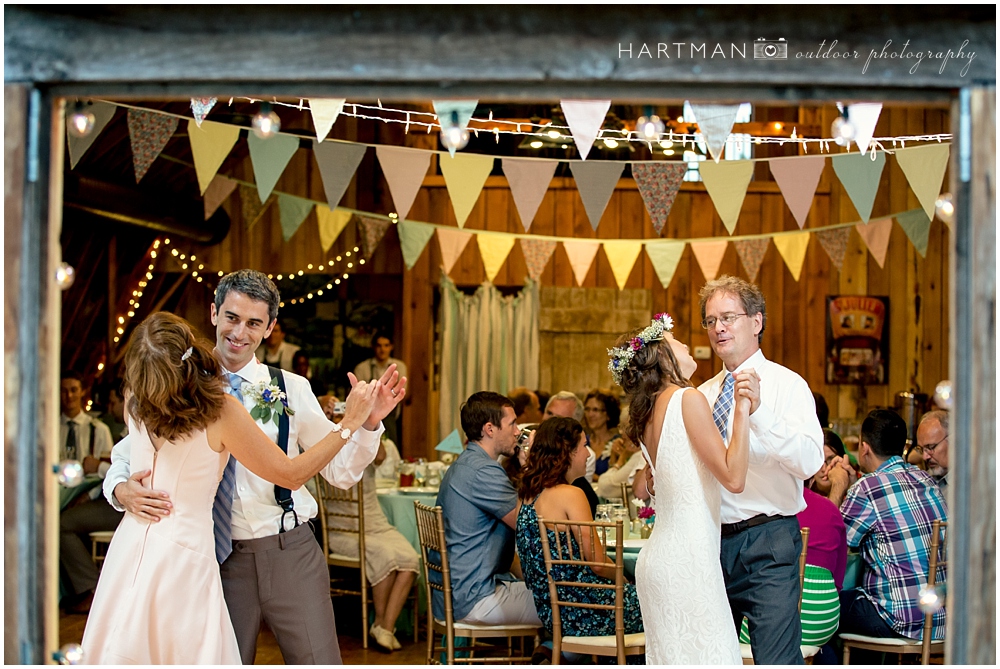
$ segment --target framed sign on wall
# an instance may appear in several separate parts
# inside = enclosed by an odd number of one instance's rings
[[[828,384],[882,385],[887,383],[888,369],[888,320],[889,298],[884,296],[827,296],[827,307],[826,348],[827,352],[826,379]]]

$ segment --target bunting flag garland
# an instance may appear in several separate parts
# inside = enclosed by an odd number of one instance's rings
[[[481,154],[459,154],[448,157],[440,156],[439,163],[454,210],[459,228],[463,227],[477,200],[493,167],[495,157]]]
[[[749,161],[726,161],[722,163],[704,161],[699,167],[706,189],[710,196],[721,219],[730,235],[734,231],[751,177],[753,176],[754,164]]]
[[[472,237],[473,233],[453,228],[443,228],[437,228],[437,236],[442,257],[442,263],[445,273],[449,274],[457,260],[461,256]]]
[[[192,153],[192,157],[201,194],[205,193],[209,185],[237,141],[240,134],[240,128],[237,126],[208,121],[204,121],[200,127],[191,119],[187,126],[188,135]]]
[[[272,202],[272,198],[269,198],[267,202],[262,204],[254,188],[240,185],[239,191],[241,206],[241,211],[246,229],[249,229],[257,223],[263,213]]]
[[[911,211],[896,215],[895,218],[921,257],[926,257],[926,253],[928,245],[931,220],[923,209],[917,209]]]
[[[602,243],[616,281],[620,290],[624,289],[625,285],[643,246],[641,240],[609,240]]]
[[[318,165],[329,207],[335,209],[346,191],[367,149],[365,145],[350,143],[313,141],[313,153]]]
[[[155,159],[159,155],[178,127],[179,119],[176,117],[133,109],[129,109],[127,115],[127,121],[133,155],[133,163],[137,184],[142,179]]]
[[[601,129],[611,104],[611,100],[561,100],[560,105],[582,160],[586,160],[590,150]]]
[[[931,144],[927,145],[897,150],[895,154],[897,162],[905,175],[909,184],[929,219],[935,217],[935,202],[941,190],[942,183],[948,164],[950,149],[949,144]]]
[[[597,230],[600,221],[624,169],[626,163],[613,161],[597,161],[589,163],[572,161],[569,164],[589,221],[593,230]]]
[[[221,205],[232,193],[236,188],[238,183],[222,175],[216,174],[206,190],[203,199],[205,220],[209,219]]]
[[[478,104],[478,100],[434,100],[432,104],[438,119],[439,126],[442,130],[451,126],[454,121],[464,132]],[[449,153],[453,158],[457,148],[453,146],[447,146]]]
[[[348,223],[353,215],[350,211],[339,209],[331,209],[327,206],[318,203],[315,208],[317,220],[320,243],[324,253],[327,253]]]
[[[310,98],[308,102],[314,126],[316,133],[317,139],[320,143],[327,137],[334,123],[341,112],[347,99],[334,99]]]
[[[850,228],[843,227],[831,230],[821,230],[814,232],[823,248],[838,271],[842,270],[844,259],[846,255],[847,246],[850,232]]]
[[[247,142],[260,200],[262,204],[267,199],[292,157],[299,147],[299,138],[295,136],[278,134],[266,139],[259,138],[256,134],[251,132],[248,136]]]
[[[697,261],[707,282],[715,279],[718,273],[727,246],[729,242],[724,239],[719,241],[701,242],[691,242],[691,247]]]
[[[739,240],[733,242],[742,265],[747,274],[748,278],[751,283],[755,283],[760,267],[765,256],[770,239],[765,237],[756,239]]]
[[[503,265],[517,238],[507,235],[491,235],[477,234],[476,237],[488,281],[493,282],[497,274]]]
[[[200,127],[207,115],[217,102],[217,97],[202,97],[198,98],[191,98],[190,105],[195,122]]]
[[[855,128],[855,141],[862,155],[866,155],[869,145],[874,134],[875,129],[882,107],[882,103],[860,103],[847,106],[848,120]]]
[[[664,289],[668,289],[684,250],[686,243],[681,241],[664,241],[653,243],[645,243],[645,250]]]
[[[76,110],[75,105],[66,104],[65,111],[67,122],[67,147],[70,158],[70,168],[73,169],[110,121],[117,110],[117,105],[101,102],[94,102],[86,106],[90,113],[94,113],[95,123],[90,132],[84,137],[76,137],[69,132],[69,118]]]
[[[501,161],[503,171],[507,179],[523,228],[527,232],[551,182],[558,165],[558,161],[544,161],[504,157]]]
[[[800,229],[804,227],[826,160],[825,156],[799,156],[792,159],[773,159],[768,161],[770,170],[782,194]]]
[[[529,277],[534,280],[538,281],[552,256],[557,246],[557,242],[550,240],[521,238],[520,243],[528,271]]]
[[[316,204],[311,200],[282,193],[277,195],[283,238],[287,243],[295,233]]]
[[[884,264],[891,232],[892,218],[883,218],[864,225],[858,224],[855,227],[878,264],[880,268],[884,268]]]
[[[772,240],[784,260],[795,281],[799,281],[811,233],[807,230],[790,234],[775,235]]]
[[[687,164],[682,162],[658,162],[656,163],[632,163],[632,172],[645,205],[650,215],[652,223],[657,234],[661,233],[673,204],[684,176],[688,168]]]
[[[831,159],[834,170],[855,207],[862,221],[868,224],[882,173],[885,163],[885,154],[877,151],[876,160],[862,154],[852,153],[834,155]]]
[[[361,229],[361,237],[363,257],[367,260],[371,257],[384,236],[390,224],[388,220],[366,216],[357,216],[358,223]]]
[[[429,169],[431,156],[430,152],[381,145],[376,147],[376,155],[388,185],[398,218],[405,219]]]
[[[728,105],[694,104],[688,103],[695,116],[695,121],[703,134],[711,155],[717,164],[723,156],[725,147],[740,108],[740,104]]]
[[[600,247],[600,242],[596,241],[582,240],[574,240],[572,241],[563,241],[563,245],[564,249],[567,254],[577,285],[582,285],[587,275],[595,257]]]
[[[430,238],[434,235],[435,227],[431,225],[413,221],[401,220],[397,225],[397,232],[399,236],[403,259],[407,270],[412,269],[419,259]]]

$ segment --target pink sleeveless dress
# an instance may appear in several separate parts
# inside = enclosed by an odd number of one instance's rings
[[[167,442],[156,452],[144,428],[129,421],[131,472],[152,469],[152,474],[141,482],[144,486],[167,492],[173,505],[170,515],[153,524],[126,512],[109,547],[83,637],[84,663],[91,664],[241,664],[239,651],[223,593],[219,567],[215,555],[212,513],[215,493],[229,454],[214,452],[209,445],[205,431],[197,431],[176,442]]]

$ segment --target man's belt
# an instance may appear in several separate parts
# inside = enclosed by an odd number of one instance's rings
[[[724,537],[735,535],[747,529],[765,524],[770,522],[794,517],[779,515],[769,516],[760,514],[749,519],[730,524],[721,524],[721,535]]]

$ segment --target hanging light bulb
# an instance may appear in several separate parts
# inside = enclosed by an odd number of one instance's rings
[[[260,106],[258,113],[252,118],[252,129],[255,135],[262,139],[270,138],[280,130],[281,125],[279,117],[273,110],[269,103],[263,102]]]
[[[544,143],[540,140],[534,140],[529,143],[530,148],[538,149],[542,148],[543,144]]]
[[[82,464],[76,460],[68,459],[62,461],[54,467],[54,472],[56,473],[58,482],[65,487],[70,488],[81,484],[84,477],[84,472]]]
[[[68,289],[73,283],[75,279],[75,270],[72,266],[65,262],[61,262],[56,270],[55,276],[58,287],[62,290]]]
[[[67,127],[70,134],[75,137],[82,138],[88,136],[93,130],[96,120],[95,116],[91,110],[81,102],[77,102],[72,113],[69,117]]]
[[[53,654],[53,658],[59,665],[76,665],[84,663],[84,653],[81,645],[76,643],[70,643],[64,645],[57,651]]]
[[[831,132],[834,139],[835,143],[841,146],[846,146],[856,138],[856,129],[846,116],[841,115],[834,120],[831,126]]]
[[[950,225],[954,222],[955,207],[951,193],[943,193],[935,202],[935,213],[940,219]]]
[[[452,111],[450,121],[447,125],[441,127],[440,140],[442,145],[450,151],[460,150],[467,145],[470,137],[468,131],[461,127],[457,111]]]
[[[650,114],[641,116],[636,122],[636,131],[640,139],[651,142],[658,141],[665,129],[665,125],[658,115]]]
[[[934,400],[938,407],[944,410],[951,410],[953,407],[952,383],[948,380],[943,380],[935,386]]]

